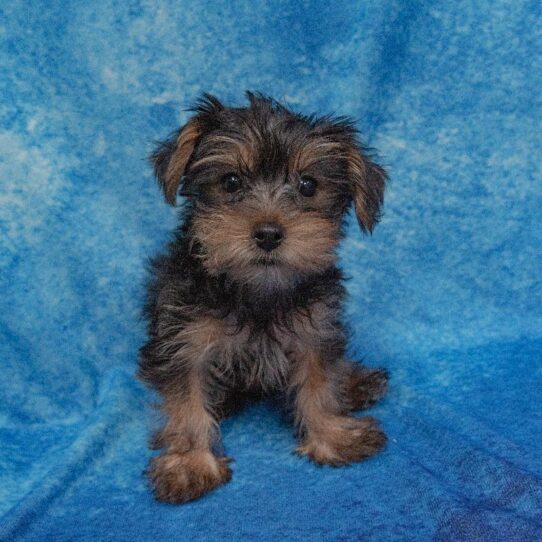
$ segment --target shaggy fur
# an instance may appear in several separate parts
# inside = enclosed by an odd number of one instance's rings
[[[141,350],[139,377],[162,394],[166,423],[153,442],[163,453],[152,460],[148,472],[158,499],[176,504],[197,498],[232,478],[227,459],[219,453],[218,419],[245,394],[285,395],[301,440],[297,452],[321,464],[340,466],[372,456],[384,446],[386,439],[373,417],[352,417],[348,412],[369,406],[386,392],[387,374],[382,370],[371,370],[345,359],[346,334],[342,322],[341,308],[344,292],[335,254],[345,213],[353,202],[362,231],[371,232],[379,217],[386,177],[382,168],[374,163],[357,140],[353,124],[346,118],[306,117],[294,113],[269,98],[247,92],[250,104],[243,108],[226,108],[213,96],[205,95],[194,109],[194,117],[160,146],[151,157],[157,179],[169,203],[175,204],[178,191],[188,198],[185,218],[166,254],[154,261],[147,307],[150,340]]]

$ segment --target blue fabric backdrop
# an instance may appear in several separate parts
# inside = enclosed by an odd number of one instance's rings
[[[336,2],[101,0],[92,2],[3,2],[0,11],[0,244],[0,540],[342,540],[454,540],[521,541],[542,539],[542,269],[541,101],[542,15],[539,1]],[[142,473],[149,455],[146,444],[154,397],[134,380],[137,352],[145,336],[141,316],[145,260],[163,246],[175,222],[175,211],[163,203],[144,159],[153,143],[188,118],[182,110],[204,90],[228,102],[242,104],[244,89],[262,90],[303,112],[333,112],[355,116],[368,142],[378,148],[391,174],[384,219],[372,238],[362,238],[351,219],[341,256],[349,280],[348,320],[354,332],[352,355],[392,370],[390,396],[371,412],[381,420],[391,440],[386,451],[368,462],[343,469],[320,468],[292,454],[293,432],[267,404],[256,406],[223,424],[226,452],[235,458],[233,482],[197,502],[178,507],[154,503]]]

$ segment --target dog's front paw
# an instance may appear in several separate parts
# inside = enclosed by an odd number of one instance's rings
[[[152,459],[149,467],[148,474],[154,489],[154,493],[157,500],[174,504],[182,503],[197,499],[212,490],[228,482],[231,478],[231,469],[227,466],[230,460],[226,458],[218,458],[207,450],[194,450],[184,453],[165,453]]]
[[[306,455],[316,463],[334,466],[341,466],[366,459],[383,449],[387,441],[385,433],[379,428],[375,419],[371,417],[356,418],[335,416],[325,423],[325,432],[309,432],[296,452],[301,455]]]

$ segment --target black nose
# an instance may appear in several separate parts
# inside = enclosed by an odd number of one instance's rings
[[[282,241],[284,236],[282,227],[278,224],[274,222],[266,222],[255,225],[253,232],[253,236],[258,246],[264,250],[269,252],[278,247]]]

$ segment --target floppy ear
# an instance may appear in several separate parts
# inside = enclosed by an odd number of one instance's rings
[[[380,219],[380,209],[383,203],[385,186],[387,179],[387,175],[384,169],[373,161],[363,153],[362,149],[356,146],[352,146],[347,153],[348,170],[351,182],[352,192],[356,215],[361,229],[365,233],[372,233],[374,227]]]
[[[200,122],[198,117],[194,117],[183,127],[175,133],[168,139],[159,144],[158,148],[149,157],[152,164],[156,178],[164,193],[166,201],[171,205],[175,205],[177,191],[181,180],[197,142],[202,132]]]

